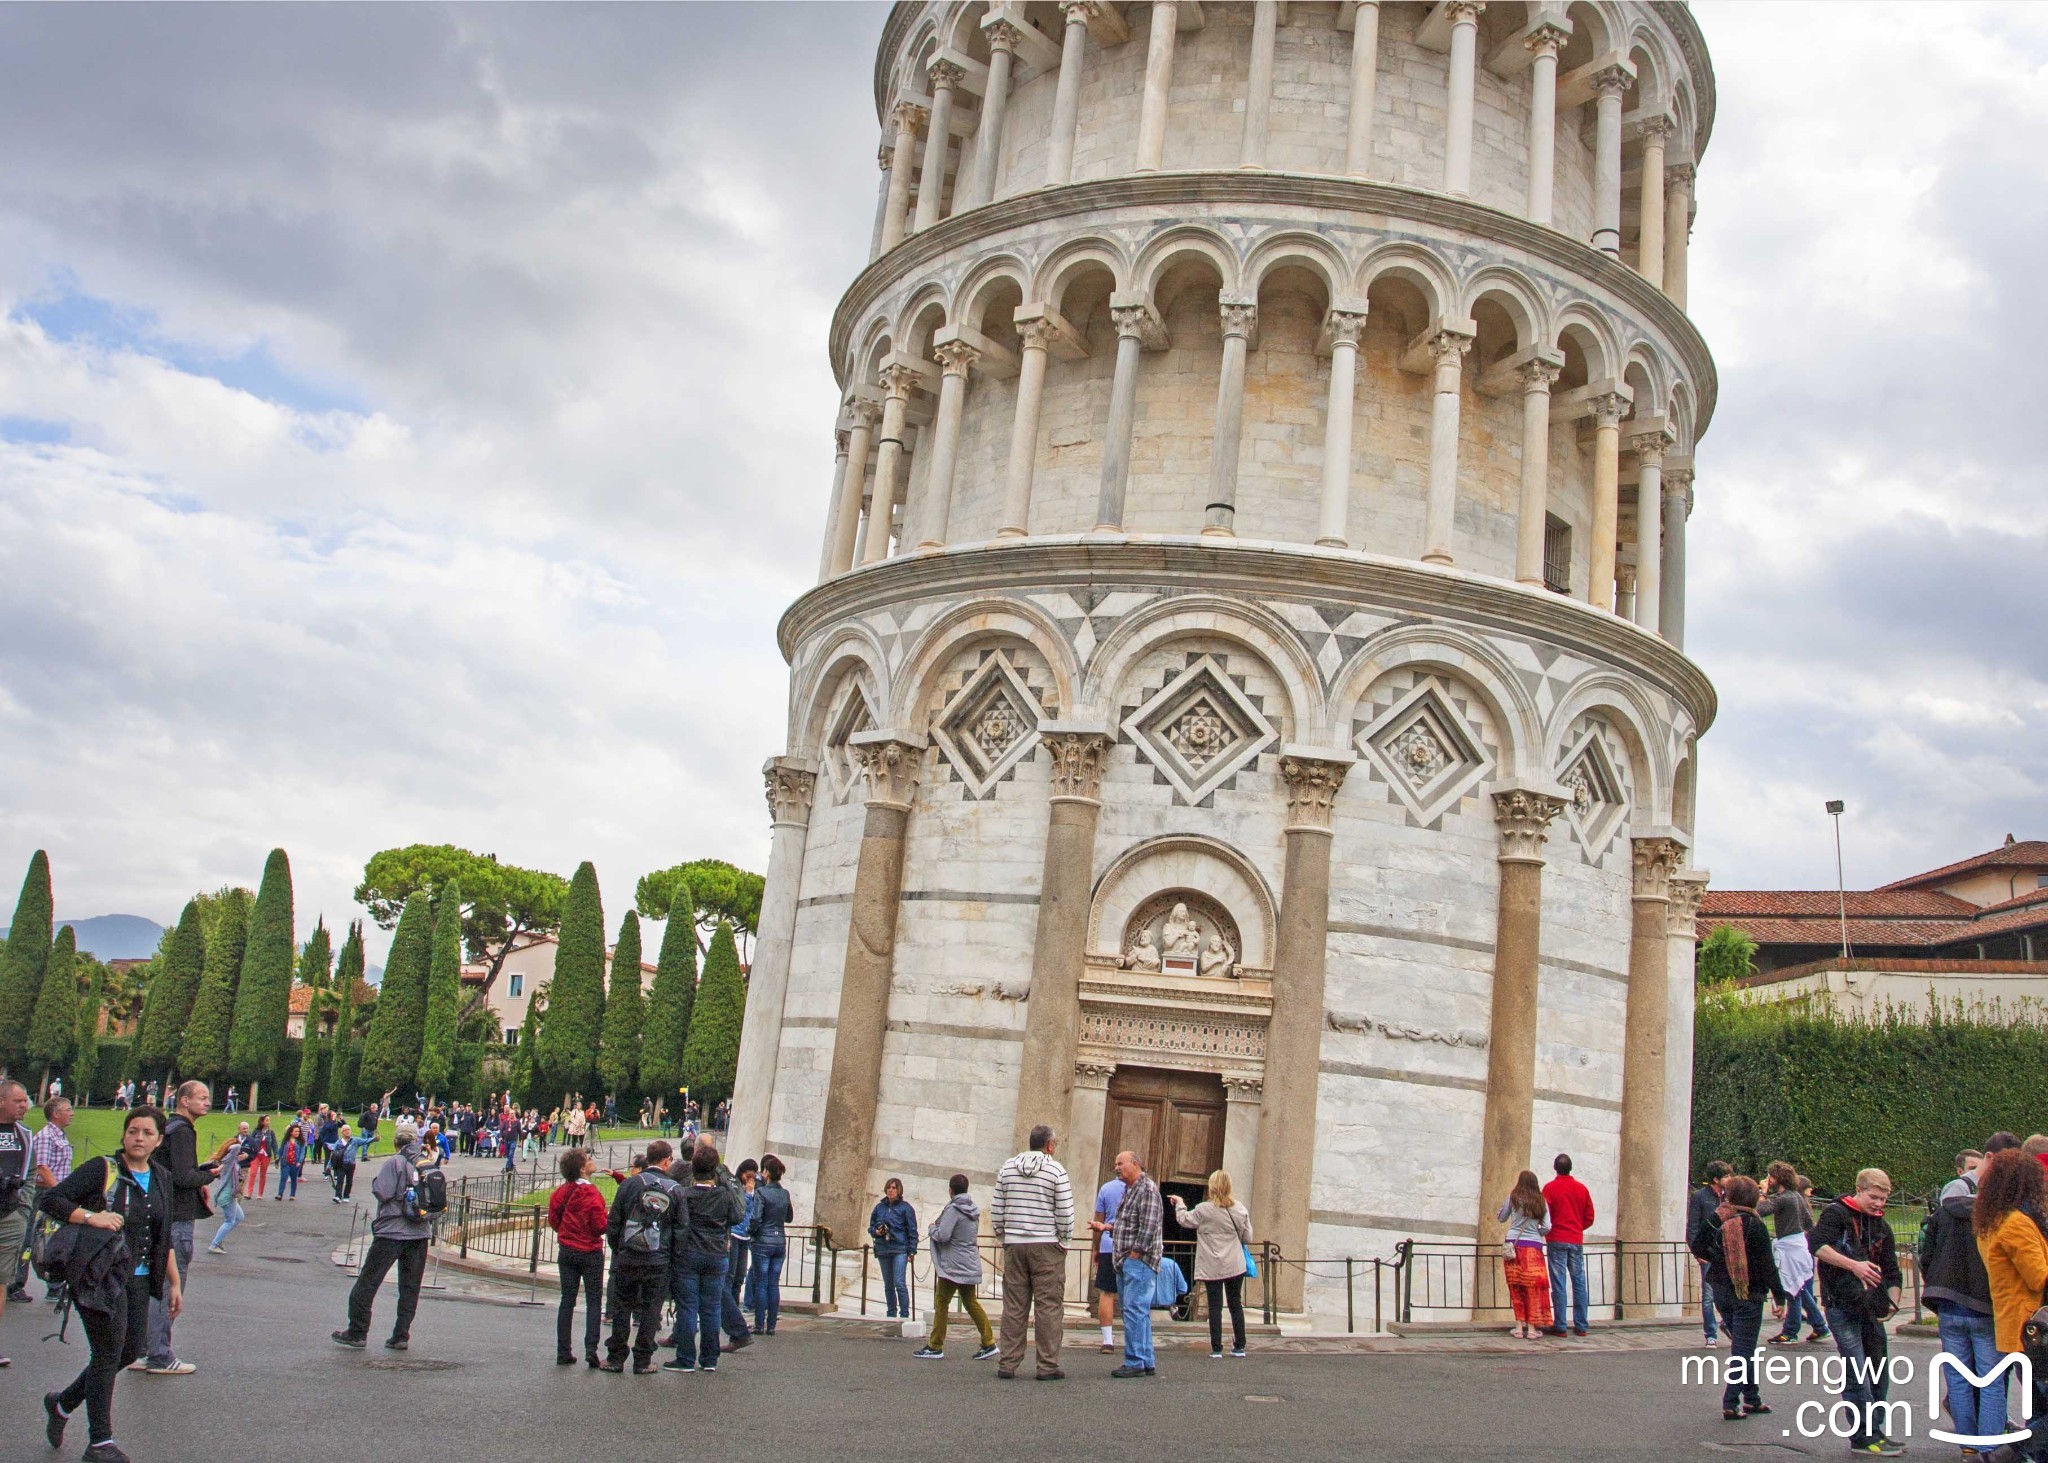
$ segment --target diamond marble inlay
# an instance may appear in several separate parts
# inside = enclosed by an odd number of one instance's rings
[[[1007,655],[999,653],[986,658],[945,706],[932,729],[944,756],[974,798],[983,796],[1034,747],[1038,736],[1037,702]]]
[[[1470,791],[1492,771],[1491,755],[1475,740],[1449,702],[1443,685],[1427,677],[1365,728],[1355,741],[1359,751],[1373,762],[1401,800],[1419,820],[1428,823]]]
[[[1198,803],[1277,740],[1280,734],[1226,674],[1216,656],[1202,655],[1123,721],[1123,730],[1139,748],[1142,756],[1160,771],[1188,803]]]
[[[1596,859],[1603,853],[1626,815],[1628,804],[1623,782],[1596,726],[1589,727],[1578,743],[1564,755],[1559,780],[1567,791],[1566,815],[1588,855]]]

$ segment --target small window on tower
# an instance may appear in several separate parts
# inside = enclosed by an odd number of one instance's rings
[[[1569,595],[1571,591],[1570,576],[1572,531],[1569,525],[1554,515],[1546,515],[1543,561],[1545,586],[1555,593]]]
[[[519,998],[523,992],[523,974],[514,972],[510,977],[510,986],[509,993],[512,998]]]

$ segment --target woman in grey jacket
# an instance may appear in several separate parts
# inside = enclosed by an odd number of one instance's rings
[[[969,1179],[963,1174],[954,1174],[949,1183],[951,1200],[929,1227],[936,1278],[933,1329],[928,1343],[913,1355],[920,1359],[942,1359],[952,1297],[957,1294],[968,1317],[976,1324],[981,1344],[974,1359],[987,1359],[998,1355],[991,1325],[976,1293],[983,1274],[978,1245],[979,1208],[968,1195]]]
[[[1197,1243],[1193,1279],[1205,1285],[1213,1359],[1222,1357],[1221,1307],[1227,1302],[1232,1324],[1232,1355],[1242,1360],[1247,1352],[1242,1287],[1247,1271],[1246,1254],[1252,1241],[1252,1220],[1243,1205],[1234,1200],[1230,1175],[1220,1168],[1209,1176],[1208,1197],[1190,1211],[1178,1195],[1170,1196],[1179,1226],[1196,1231]]]

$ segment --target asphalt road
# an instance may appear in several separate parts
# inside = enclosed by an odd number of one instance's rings
[[[1212,1362],[1204,1349],[1161,1352],[1161,1376],[1148,1382],[1110,1379],[1116,1358],[1069,1350],[1066,1382],[1001,1381],[956,1344],[943,1362],[913,1362],[910,1343],[836,1334],[792,1320],[710,1375],[613,1376],[553,1365],[551,1277],[543,1276],[541,1308],[524,1308],[493,1289],[455,1280],[423,1301],[408,1354],[343,1351],[330,1343],[350,1281],[327,1258],[349,1231],[348,1213],[316,1189],[295,1204],[261,1200],[221,1257],[199,1256],[177,1348],[199,1371],[181,1379],[123,1373],[115,1395],[117,1438],[139,1463],[293,1463],[321,1454],[371,1463],[419,1463],[420,1458],[542,1460],[649,1456],[868,1459],[881,1463],[976,1459],[1087,1460],[1123,1455],[1300,1460],[1609,1460],[1655,1458],[1844,1456],[1844,1442],[1783,1436],[1799,1401],[1824,1395],[1816,1387],[1766,1386],[1772,1417],[1724,1423],[1716,1393],[1681,1383],[1682,1351],[1536,1351],[1507,1355],[1271,1355]],[[85,1344],[74,1322],[70,1345],[43,1342],[50,1307],[9,1307],[0,1340],[15,1365],[0,1375],[0,1460],[78,1456],[85,1420],[76,1418],[62,1455],[43,1446],[38,1399],[84,1364]],[[1925,1344],[1905,1343],[1917,1380],[1896,1394],[1914,1401],[1912,1456],[1953,1458],[1952,1446],[1925,1440]],[[387,1284],[376,1320],[387,1329],[395,1292]],[[701,1406],[702,1445],[690,1419]]]

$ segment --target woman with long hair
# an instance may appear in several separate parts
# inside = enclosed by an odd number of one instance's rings
[[[1519,1339],[1534,1340],[1552,1325],[1549,1276],[1543,1240],[1549,1229],[1547,1205],[1533,1171],[1523,1170],[1495,1216],[1506,1224],[1504,1270],[1516,1324],[1511,1333]]]
[[[298,1184],[302,1175],[305,1145],[301,1124],[294,1122],[287,1127],[279,1152],[278,1189],[273,1199],[284,1200],[288,1186],[291,1200],[296,1201]]]
[[[1731,1351],[1722,1400],[1724,1419],[1735,1420],[1773,1410],[1760,1399],[1755,1361],[1766,1293],[1782,1304],[1788,1299],[1776,1263],[1770,1228],[1755,1210],[1761,1190],[1754,1179],[1734,1174],[1725,1181],[1713,1221],[1702,1226],[1692,1242],[1692,1252],[1706,1267],[1706,1281],[1713,1291],[1715,1306],[1726,1319]]]
[[[1992,1301],[1996,1348],[2003,1354],[2025,1353],[2023,1327],[2040,1305],[2048,1282],[2048,1173],[2037,1159],[2016,1148],[1991,1154],[1977,1170],[1978,1186],[1971,1224],[1988,1278]],[[2039,1458],[2048,1439],[2048,1387],[2036,1360],[2030,1441],[2019,1446],[2022,1457]]]
[[[762,1180],[756,1191],[762,1204],[755,1223],[750,1282],[754,1332],[772,1337],[776,1332],[780,1301],[780,1277],[786,1251],[786,1226],[793,1221],[793,1201],[780,1182],[786,1171],[783,1161],[771,1152],[760,1160]]]
[[[1248,1267],[1246,1257],[1253,1238],[1250,1214],[1234,1197],[1230,1174],[1220,1169],[1209,1174],[1206,1199],[1189,1211],[1179,1195],[1169,1196],[1178,1225],[1197,1232],[1193,1279],[1205,1287],[1213,1359],[1222,1359],[1222,1309],[1227,1302],[1232,1325],[1232,1357],[1243,1359],[1247,1352],[1242,1290]]]
[[[181,1280],[171,1242],[171,1176],[153,1157],[162,1141],[165,1119],[159,1111],[146,1107],[129,1110],[116,1156],[88,1159],[39,1200],[43,1214],[60,1224],[78,1224],[119,1233],[126,1243],[125,1282],[111,1311],[78,1308],[89,1346],[88,1364],[64,1390],[45,1394],[46,1436],[51,1447],[60,1447],[68,1419],[82,1403],[88,1414],[89,1444],[84,1456],[91,1463],[127,1463],[114,1439],[112,1413],[113,1386],[122,1371],[146,1352],[150,1302],[158,1299],[174,1321],[182,1308]]]

